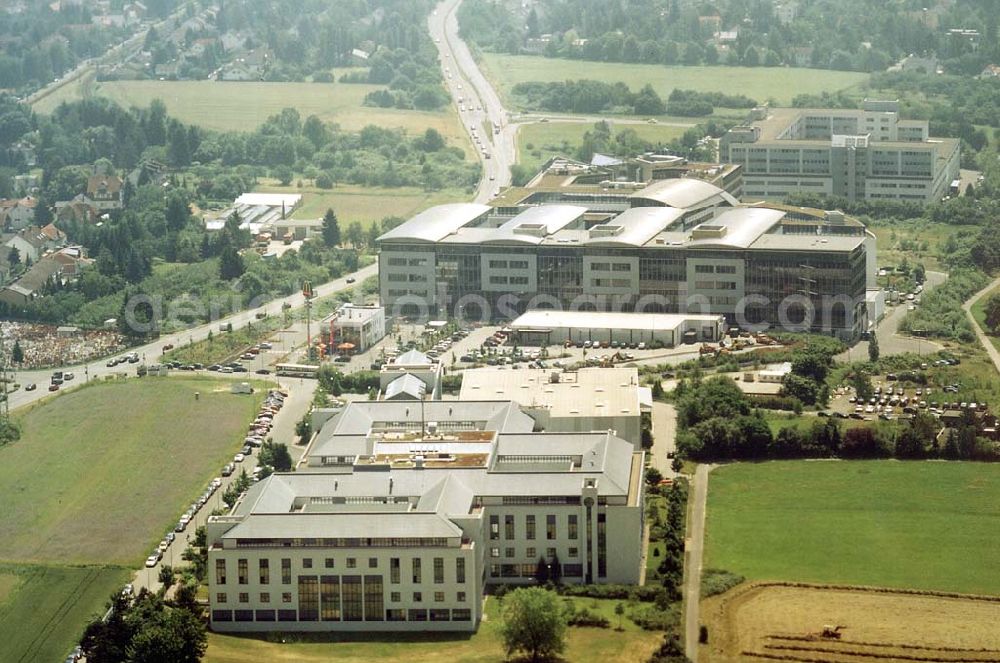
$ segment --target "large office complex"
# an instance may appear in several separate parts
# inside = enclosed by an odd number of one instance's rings
[[[454,204],[432,207],[379,237],[380,299],[392,315],[425,317],[446,316],[474,319],[512,319],[531,309],[622,311],[723,315],[733,323],[822,332],[850,338],[865,329],[865,292],[875,284],[875,236],[842,213],[769,205],[743,206],[724,190],[696,178],[660,180],[638,191],[572,195],[573,204],[555,199],[550,204],[495,207],[475,204]]]
[[[210,517],[207,528],[211,627],[217,631],[380,631],[475,630],[481,620],[483,591],[488,584],[535,583],[540,567],[565,583],[637,583],[640,575],[643,528],[643,453],[608,431],[569,433],[534,432],[537,423],[510,401],[353,402],[323,426],[308,453],[308,467],[296,473],[274,474],[250,488],[229,515]]]
[[[720,141],[720,160],[743,166],[743,199],[748,200],[784,198],[787,194],[800,192],[841,196],[851,201],[870,200],[935,201],[947,194],[953,181],[959,178],[960,142],[955,138],[930,138],[927,121],[900,120],[898,102],[866,100],[862,109],[755,109],[748,123],[732,128]]]

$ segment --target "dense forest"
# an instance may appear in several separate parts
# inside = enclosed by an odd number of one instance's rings
[[[484,49],[509,53],[538,52],[547,56],[601,61],[673,64],[726,64],[750,66],[794,65],[843,70],[881,71],[907,54],[936,54],[948,72],[978,74],[986,64],[1000,60],[1000,44],[997,37],[998,17],[994,0],[961,0],[951,3],[917,0],[872,3],[866,0],[721,0],[705,3],[676,0],[549,0],[545,2],[466,0],[459,13],[463,34]],[[950,29],[978,29],[977,38],[951,34]]]

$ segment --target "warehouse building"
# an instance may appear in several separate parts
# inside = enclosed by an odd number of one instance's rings
[[[865,329],[865,292],[875,285],[875,238],[862,224],[839,213],[771,205],[740,206],[731,195],[709,183],[692,179],[661,180],[639,191],[622,194],[595,206],[591,202],[496,208],[475,204],[452,204],[430,208],[379,237],[380,299],[392,316],[449,317],[478,320],[513,319],[531,309],[644,312],[725,316],[730,324],[820,332],[851,339]]]
[[[929,136],[928,121],[900,120],[898,101],[865,100],[863,109],[755,109],[748,123],[731,129],[720,139],[720,159],[743,167],[743,200],[780,199],[792,193],[809,193],[839,196],[851,201],[872,200],[893,200],[927,202],[939,200],[948,193],[952,181],[959,178],[960,158],[960,140],[951,138],[933,138]]]
[[[351,403],[324,426],[310,453],[308,471],[275,474],[251,487],[228,515],[210,517],[207,527],[210,620],[214,631],[475,631],[482,617],[484,587],[496,584],[535,584],[540,564],[564,583],[637,583],[640,576],[643,527],[643,453],[610,433],[535,433],[533,420],[510,402],[427,402],[423,405],[380,401]]]
[[[631,344],[642,342],[649,346],[673,347],[682,343],[717,342],[727,330],[725,317],[721,315],[702,315],[575,311],[557,311],[545,309],[536,309],[527,312],[515,319],[510,325],[517,337],[520,345],[531,346],[544,346],[552,344],[561,344],[568,340],[576,342],[619,342]]]

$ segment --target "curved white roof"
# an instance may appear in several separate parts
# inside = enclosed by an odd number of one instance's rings
[[[492,208],[486,205],[471,203],[455,203],[435,206],[427,209],[400,225],[380,236],[377,241],[392,240],[405,240],[427,242],[437,242],[488,213]]]
[[[586,242],[587,245],[600,246],[618,246],[641,247],[658,234],[682,218],[685,210],[670,207],[632,207],[604,224],[591,228],[590,237]]]
[[[786,215],[783,211],[766,208],[749,208],[741,207],[724,212],[715,218],[692,229],[689,241],[685,243],[685,247],[698,248],[709,248],[714,247],[746,249],[777,224]],[[697,237],[698,230],[703,228],[718,232],[717,236],[705,237]]]
[[[640,200],[647,200],[657,204],[687,209],[703,207],[712,202],[724,201],[731,205],[735,205],[739,202],[723,189],[702,180],[691,178],[678,178],[657,181],[636,192],[630,197],[633,201]]]
[[[482,240],[482,243],[505,242],[516,242],[538,244],[545,238],[573,223],[587,212],[588,208],[581,206],[557,204],[547,204],[529,208],[518,214],[495,230],[490,236]]]

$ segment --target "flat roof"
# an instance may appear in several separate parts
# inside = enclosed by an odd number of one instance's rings
[[[489,206],[475,203],[454,203],[431,207],[421,212],[407,221],[380,236],[377,241],[390,240],[404,240],[428,242],[437,242],[490,212],[493,208]]]
[[[252,192],[242,194],[234,201],[234,205],[277,207],[284,205],[287,209],[291,209],[297,206],[301,202],[302,196],[297,194],[269,193]]]
[[[551,417],[619,417],[638,416],[640,412],[638,372],[636,368],[617,367],[613,368],[591,368],[559,373],[546,370],[507,370],[492,368],[471,369],[464,371],[460,399],[483,399],[490,398],[515,401],[525,408],[541,408],[547,410]],[[505,434],[502,439],[509,445],[511,439],[528,439],[537,442],[532,436],[514,438]],[[553,375],[558,375],[559,381],[553,382]],[[547,448],[546,453],[555,453]]]
[[[688,322],[716,322],[724,317],[720,315],[698,315],[651,313],[576,311],[534,309],[526,312],[510,323],[511,328],[550,329],[554,328],[631,329],[650,331],[676,329]]]
[[[842,252],[851,252],[865,241],[867,235],[841,235],[825,234],[821,235],[807,234],[765,234],[756,239],[749,248],[756,250],[781,250],[819,252],[827,251]]]

